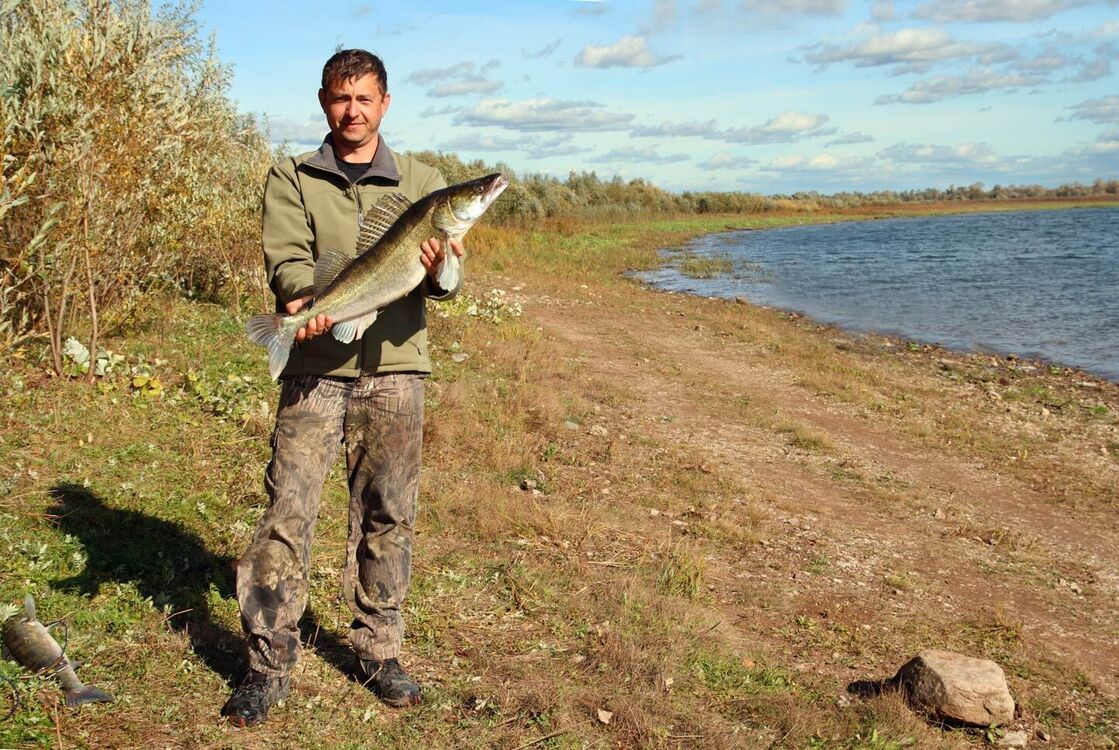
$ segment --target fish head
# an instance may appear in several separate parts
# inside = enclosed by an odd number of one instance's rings
[[[486,176],[451,186],[445,189],[442,202],[433,215],[433,221],[436,227],[451,237],[461,238],[466,232],[483,214],[509,184],[508,179],[499,173]]]

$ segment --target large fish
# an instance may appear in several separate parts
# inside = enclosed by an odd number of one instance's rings
[[[298,330],[312,317],[322,314],[333,319],[332,335],[341,342],[348,343],[358,339],[376,318],[378,310],[407,294],[420,284],[426,272],[420,260],[420,244],[429,237],[460,240],[508,185],[508,180],[498,173],[437,190],[414,203],[400,194],[387,195],[366,213],[359,231],[355,258],[347,253],[327,250],[320,255],[314,269],[313,304],[290,316],[271,314],[253,316],[245,326],[252,341],[268,348],[271,377],[277,378],[285,367]],[[443,289],[455,288],[461,275],[460,259],[449,249],[436,280]]]
[[[25,614],[12,616],[6,622],[3,629],[3,644],[15,661],[31,672],[56,676],[62,685],[68,707],[90,702],[109,702],[114,700],[112,696],[97,688],[84,685],[75,673],[74,665],[66,657],[62,648],[52,636],[47,627],[36,619],[36,608],[32,596],[28,593],[24,598]]]

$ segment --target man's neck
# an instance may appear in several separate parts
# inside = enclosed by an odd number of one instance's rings
[[[340,159],[348,163],[370,163],[374,160],[379,144],[380,139],[378,135],[368,143],[358,148],[352,148],[335,141],[333,145],[335,155]]]

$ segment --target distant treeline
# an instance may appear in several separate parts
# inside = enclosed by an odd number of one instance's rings
[[[54,366],[61,372],[61,348],[67,336],[80,336],[95,351],[98,338],[133,322],[143,323],[159,315],[157,289],[238,305],[248,284],[260,285],[259,221],[263,176],[282,150],[273,151],[259,125],[239,112],[228,94],[230,72],[201,39],[191,6],[160,4],[155,14],[148,0],[12,0],[0,3],[0,355],[27,341],[49,341]],[[512,183],[488,215],[488,221],[517,226],[547,217],[592,221],[657,215],[722,214],[815,210],[912,202],[1117,195],[1119,181],[1045,188],[1037,186],[983,188],[981,184],[944,190],[768,196],[738,192],[669,192],[642,179],[601,179],[595,172],[574,171],[565,179],[536,174],[517,175],[508,165],[465,162],[454,155],[425,151],[415,155],[440,169],[450,183],[501,170]]]
[[[502,223],[514,223],[546,217],[569,217],[591,219],[654,214],[753,213],[771,211],[796,211],[950,201],[972,201],[1110,196],[1119,196],[1119,180],[1097,180],[1090,185],[1075,183],[1049,188],[1038,185],[1007,186],[997,185],[987,191],[981,182],[964,187],[928,188],[920,190],[822,193],[811,191],[782,196],[740,192],[669,192],[643,179],[601,178],[593,171],[571,171],[566,179],[532,173],[519,175],[505,163],[488,164],[480,160],[464,162],[455,154],[422,151],[413,153],[417,158],[440,169],[449,182],[456,182],[499,170],[512,180],[510,186],[491,211],[492,220]]]

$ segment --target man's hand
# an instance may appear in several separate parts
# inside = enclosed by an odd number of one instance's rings
[[[421,243],[421,261],[431,279],[435,280],[441,265],[447,254],[439,239],[432,237]],[[459,257],[464,256],[464,248],[459,240],[451,239],[449,243],[451,250]]]
[[[299,342],[311,339],[330,330],[334,322],[332,318],[323,314],[319,314],[311,319],[296,332],[295,340]],[[293,315],[304,307],[307,303],[313,299],[313,295],[307,295],[287,303],[284,307],[287,315]]]

